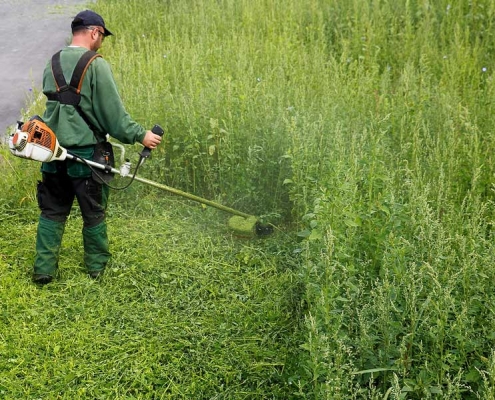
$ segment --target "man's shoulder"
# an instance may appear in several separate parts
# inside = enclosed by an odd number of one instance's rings
[[[91,62],[90,67],[92,70],[96,70],[98,74],[107,74],[111,75],[111,69],[109,64],[99,53]]]
[[[85,67],[89,62],[89,70],[98,70],[99,73],[107,72],[110,71],[110,67],[108,63],[101,54],[81,47],[74,47],[72,48],[68,47],[62,51],[67,51],[68,58],[70,57],[74,63],[75,62],[82,61],[82,57],[87,54],[84,63]]]
[[[60,51],[65,55],[69,55],[74,57],[84,54],[84,53],[89,50],[83,47],[70,45],[65,47]]]
[[[76,46],[68,46],[64,48],[61,51],[64,57],[68,57],[75,59],[77,59],[81,57],[88,52],[94,55],[96,55],[96,59],[101,60],[100,63],[106,63],[106,61],[104,60],[102,55],[94,51],[88,50],[87,48]]]

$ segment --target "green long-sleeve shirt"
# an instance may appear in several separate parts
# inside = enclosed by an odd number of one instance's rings
[[[103,139],[107,133],[123,143],[132,144],[137,141],[141,142],[145,135],[145,129],[134,121],[126,111],[119,94],[109,65],[102,57],[98,57],[90,65],[86,73],[81,90],[81,96],[80,107],[91,123],[97,130],[98,140],[73,106],[61,104],[55,101],[47,101],[43,119],[55,133],[61,145],[67,148],[91,145]],[[67,82],[70,82],[73,71],[79,59],[87,50],[86,48],[69,46],[61,50],[61,63],[64,76]],[[43,93],[56,92],[56,87],[49,60],[43,75]]]
[[[90,65],[86,72],[81,89],[81,99],[79,106],[96,131],[92,131],[88,125],[73,106],[63,104],[49,99],[46,104],[46,109],[42,117],[45,122],[55,133],[60,145],[77,153],[78,148],[94,145],[98,142],[103,141],[107,133],[123,143],[132,144],[143,140],[146,132],[145,128],[135,122],[125,110],[109,65],[102,57],[97,57]],[[78,60],[88,50],[82,47],[68,46],[62,50],[60,57],[64,77],[69,83]],[[51,67],[50,60],[45,67],[43,78],[43,93],[56,93],[56,86]],[[52,165],[44,165],[43,170],[47,172],[55,172]],[[74,175],[80,175],[84,171],[74,171]],[[81,156],[85,158],[87,151],[83,150]]]

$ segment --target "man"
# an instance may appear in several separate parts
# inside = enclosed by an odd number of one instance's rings
[[[84,262],[90,277],[96,279],[101,276],[110,257],[105,215],[109,190],[107,186],[92,178],[91,170],[84,164],[70,160],[42,163],[42,182],[38,182],[37,195],[41,212],[37,232],[33,282],[44,285],[52,281],[57,272],[59,253],[65,225],[75,197],[77,199],[83,220],[83,228]],[[47,64],[43,77],[43,91],[48,99],[43,117],[44,122],[54,131],[61,145],[80,157],[86,159],[93,158],[96,144],[106,142],[106,133],[124,143],[131,144],[138,142],[151,149],[155,148],[161,141],[161,137],[137,124],[129,115],[124,108],[108,63],[95,53],[96,57],[90,62],[81,79],[80,92],[77,102],[63,100],[56,76],[55,57]],[[59,55],[59,76],[63,73],[66,82],[70,82],[75,66],[84,54],[90,50],[96,52],[101,46],[105,38],[112,34],[106,27],[103,18],[92,10],[85,10],[76,15],[71,25],[73,37],[71,44],[62,50]]]

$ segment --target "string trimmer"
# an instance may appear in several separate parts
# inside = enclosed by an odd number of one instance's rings
[[[34,116],[27,123],[18,122],[17,129],[9,138],[9,148],[12,154],[18,157],[42,162],[61,161],[67,159],[88,165],[101,182],[115,189],[122,189],[127,187],[135,180],[186,198],[218,209],[235,215],[229,219],[228,226],[238,234],[245,236],[264,236],[273,232],[273,226],[263,224],[254,216],[174,188],[137,176],[137,170],[151,153],[150,149],[144,148],[140,155],[140,159],[133,174],[131,174],[132,167],[130,161],[126,161],[117,169],[104,161],[102,163],[84,159],[72,153],[60,145],[53,131],[44,123],[40,117]],[[108,185],[108,177],[116,174],[124,177],[131,178],[131,182],[123,188],[118,188]],[[155,125],[151,132],[161,136],[164,132],[160,125]],[[95,169],[102,171],[98,174]],[[104,154],[101,160],[105,160]],[[119,146],[123,152],[123,147]]]

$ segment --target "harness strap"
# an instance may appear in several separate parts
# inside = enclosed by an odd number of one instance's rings
[[[45,93],[48,100],[58,101],[62,104],[72,105],[91,130],[95,131],[96,130],[82,110],[79,105],[81,97],[80,93],[86,72],[93,60],[101,55],[93,51],[89,50],[82,55],[75,67],[69,85],[68,85],[63,73],[60,58],[61,50],[52,56],[51,64],[52,72],[55,82],[57,93]]]
[[[52,63],[51,61],[52,69],[52,73],[55,81],[57,92],[68,90],[67,82],[66,82],[61,65],[60,56],[61,51],[58,52],[52,56]]]
[[[70,87],[76,89],[76,93],[79,94],[81,90],[84,77],[89,66],[95,58],[100,57],[102,55],[90,50],[83,54],[83,55],[79,60],[74,70],[70,83]]]

